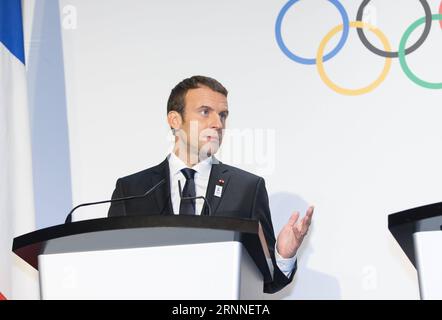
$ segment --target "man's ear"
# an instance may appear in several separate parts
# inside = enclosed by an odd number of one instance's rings
[[[169,125],[171,129],[175,131],[181,129],[183,121],[181,114],[176,111],[170,111],[167,116],[168,122]]]

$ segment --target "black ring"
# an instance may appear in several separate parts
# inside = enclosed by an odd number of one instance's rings
[[[426,0],[419,0],[423,7],[425,12],[425,25],[424,30],[422,34],[415,44],[414,44],[405,50],[406,55],[413,52],[419,48],[424,42],[428,36],[430,32],[432,23],[432,15],[430,6]],[[368,40],[365,35],[362,28],[357,28],[357,32],[360,39],[366,48],[372,52],[380,56],[390,58],[397,58],[399,54],[396,50],[396,52],[389,52],[381,50],[372,45]],[[357,13],[356,21],[362,22],[363,14],[364,10],[367,5],[371,0],[364,0],[360,6]]]

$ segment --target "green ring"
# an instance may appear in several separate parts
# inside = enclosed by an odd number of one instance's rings
[[[410,69],[407,64],[405,56],[405,51],[406,43],[410,36],[413,31],[420,25],[425,23],[425,16],[411,24],[405,32],[401,39],[398,52],[401,67],[404,72],[409,79],[418,85],[430,89],[442,89],[442,82],[438,83],[434,83],[425,81],[417,77]],[[435,14],[431,16],[433,21],[442,21],[442,14]]]

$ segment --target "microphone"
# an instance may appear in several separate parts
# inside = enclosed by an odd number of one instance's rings
[[[187,197],[183,197],[182,195],[182,191],[181,184],[180,180],[178,180],[179,194],[181,200],[191,200],[202,199],[205,201],[205,205],[206,203],[208,209],[209,215],[210,217],[212,214],[212,209],[209,203],[205,197],[203,196]]]
[[[72,222],[72,215],[75,210],[81,207],[95,205],[97,204],[110,203],[118,202],[128,200],[137,199],[146,197],[154,191],[160,186],[166,182],[166,179],[164,178],[143,194],[141,195],[131,196],[119,198],[108,200],[101,201],[81,204],[73,208],[69,213],[64,223],[68,223]]]

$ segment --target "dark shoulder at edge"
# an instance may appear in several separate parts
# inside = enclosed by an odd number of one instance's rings
[[[229,170],[230,174],[236,176],[252,180],[256,180],[263,179],[263,178],[259,176],[244,170],[239,168],[222,163],[221,165],[225,168]]]

